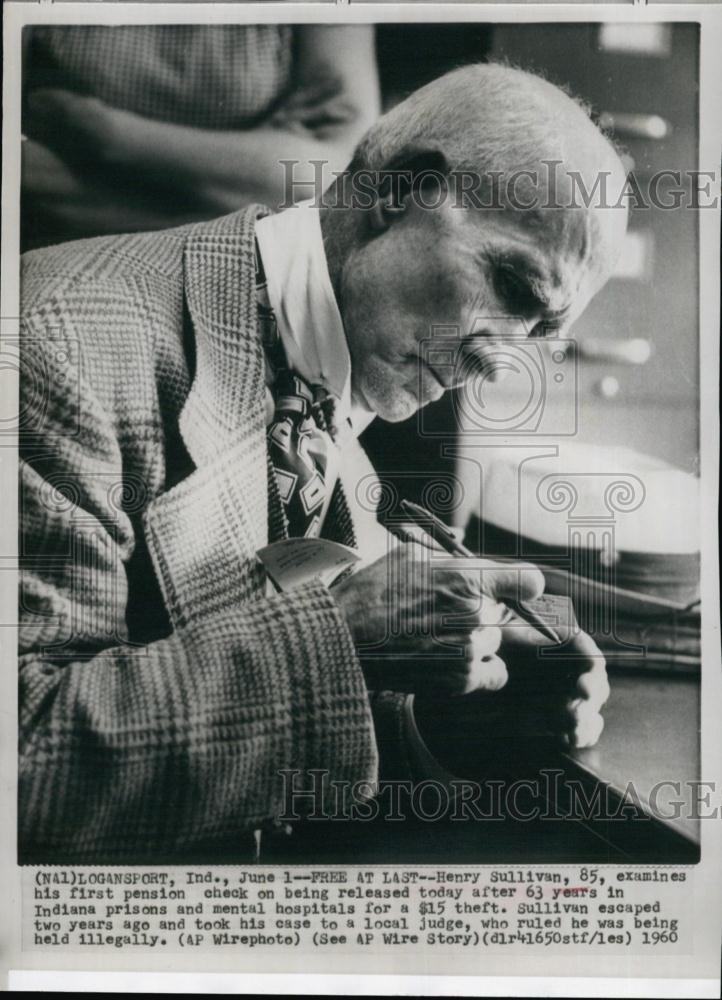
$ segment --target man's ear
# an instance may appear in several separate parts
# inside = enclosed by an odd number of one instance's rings
[[[379,171],[374,202],[368,214],[369,225],[373,232],[378,233],[385,231],[408,210],[411,201],[417,202],[420,207],[434,203],[437,197],[430,194],[422,199],[418,197],[419,193],[434,185],[436,189],[445,184],[448,171],[448,162],[443,152],[432,147],[407,147]]]

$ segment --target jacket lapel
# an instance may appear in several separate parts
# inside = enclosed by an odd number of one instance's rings
[[[268,542],[288,537],[288,525],[266,444],[265,407],[265,361],[257,327],[254,237],[255,221],[268,211],[257,206],[190,229],[184,252],[184,293],[195,341],[195,370],[192,385],[179,419],[181,436],[196,470],[150,504],[145,516],[148,545],[172,620],[176,626],[189,623],[264,590],[264,577],[254,553]],[[324,527],[324,537],[355,545],[352,520],[341,483],[336,484]]]
[[[251,467],[237,468],[235,493],[246,493],[250,510],[261,505],[268,511],[263,537],[255,531],[255,547],[288,537],[288,523],[278,491],[275,474],[266,450],[265,403],[265,370],[263,350],[257,332],[254,231],[256,220],[269,212],[256,206],[196,228],[188,239],[184,254],[184,287],[190,317],[195,332],[196,368],[193,384],[180,418],[180,427],[184,442],[193,461],[200,469],[237,445],[239,436],[246,440],[250,454],[255,456]],[[355,542],[352,524],[342,486],[337,482],[327,514],[324,536],[354,546]]]
[[[240,446],[246,461],[226,470],[234,495],[248,511],[264,510],[264,517],[247,523],[249,545],[255,550],[267,541],[268,482],[266,464],[264,356],[257,330],[254,236],[256,220],[267,213],[266,209],[256,206],[193,229],[184,250],[184,289],[191,321],[195,332],[196,368],[192,387],[180,417],[180,430],[189,453],[198,468],[202,469]]]
[[[195,337],[195,370],[192,386],[178,421],[183,441],[196,468],[191,475],[150,503],[145,520],[149,547],[172,619],[177,626],[221,609],[208,597],[228,595],[233,602],[263,589],[263,576],[254,553],[268,541],[269,511],[268,466],[265,429],[265,391],[263,350],[257,335],[254,241],[255,220],[267,211],[256,207],[190,229],[184,252],[184,293]]]
[[[180,417],[180,428],[188,451],[197,466],[202,468],[241,437],[264,432],[264,367],[262,347],[257,336],[255,281],[254,232],[256,219],[268,212],[254,207],[191,229],[184,252],[184,291],[195,335],[196,360],[193,384]]]

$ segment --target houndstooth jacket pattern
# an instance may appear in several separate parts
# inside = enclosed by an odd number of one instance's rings
[[[267,459],[264,414],[264,361],[255,321],[254,224],[266,210],[256,206],[220,219],[164,232],[87,240],[36,251],[23,258],[21,494],[20,701],[20,860],[27,862],[118,862],[241,859],[250,856],[253,830],[273,822],[283,807],[281,769],[328,769],[330,781],[374,782],[378,775],[378,744],[395,742],[398,715],[391,714],[386,736],[375,734],[369,699],[348,628],[329,590],[314,582],[288,594],[266,597],[264,576],[254,556],[273,530],[283,533],[283,517]]]

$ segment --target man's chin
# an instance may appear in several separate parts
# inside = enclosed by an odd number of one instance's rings
[[[390,423],[402,422],[412,417],[421,407],[418,399],[414,396],[410,394],[406,394],[402,399],[396,399],[386,402],[379,402],[376,412],[379,417],[383,420]]]
[[[397,386],[391,387],[380,386],[377,392],[372,388],[357,385],[353,390],[353,397],[357,403],[374,414],[383,421],[391,423],[401,422],[411,417],[419,408],[419,402],[417,398],[405,389],[401,389]]]
[[[422,408],[444,396],[443,388],[436,381],[428,387],[428,394],[415,391],[418,387],[415,383],[413,390],[404,384],[392,383],[387,377],[379,380],[369,380],[363,385],[353,387],[352,392],[359,403],[385,422],[396,423],[408,420]]]

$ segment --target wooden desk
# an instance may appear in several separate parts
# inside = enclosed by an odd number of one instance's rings
[[[612,692],[604,712],[605,729],[596,747],[570,753],[565,769],[569,776],[584,777],[605,784],[621,797],[632,783],[643,807],[666,828],[666,839],[680,838],[680,848],[687,842],[691,852],[695,853],[700,841],[699,821],[695,816],[695,799],[693,782],[699,780],[700,742],[700,686],[697,678],[616,672],[609,674]]]
[[[605,730],[597,747],[565,755],[534,737],[520,743],[504,714],[515,710],[513,689],[504,706],[502,694],[455,699],[453,716],[448,710],[439,713],[439,727],[434,737],[460,776],[480,782],[499,781],[510,784],[521,779],[549,788],[549,775],[558,774],[562,790],[557,803],[549,803],[550,818],[516,819],[509,818],[420,821],[409,814],[403,819],[362,822],[311,822],[301,825],[291,839],[276,842],[265,856],[265,863],[453,864],[645,863],[690,864],[699,860],[698,823],[684,815],[672,819],[674,799],[686,800],[682,813],[691,813],[692,790],[687,783],[699,777],[699,685],[696,679],[620,673],[611,674],[612,693],[605,711]],[[632,784],[643,808],[648,811],[654,788],[662,782],[680,782],[680,795],[670,786],[658,788],[655,817],[630,808],[619,811],[624,791]],[[584,818],[579,815],[579,801],[569,816],[567,783],[573,784],[589,802],[600,792],[601,807],[595,816]],[[485,723],[487,739],[469,740],[470,721],[474,719],[477,733]],[[491,704],[500,706],[494,717],[487,709]]]

